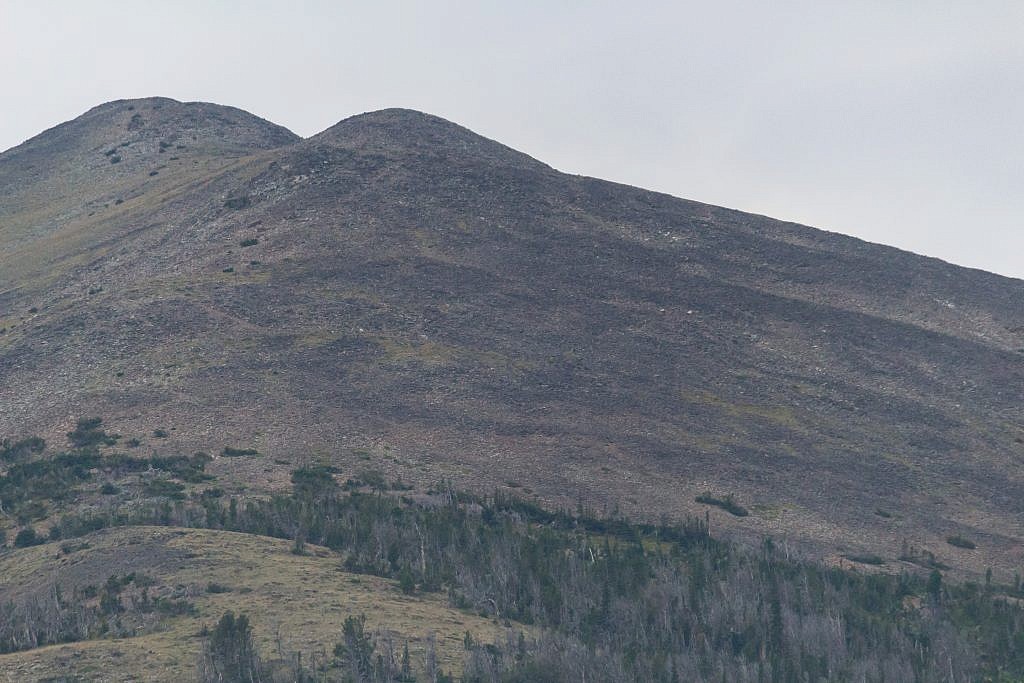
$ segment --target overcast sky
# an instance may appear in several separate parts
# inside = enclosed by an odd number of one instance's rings
[[[0,0],[0,150],[108,100],[155,95],[235,105],[309,136],[352,114],[396,105],[438,114],[519,149],[565,171],[595,176],[824,228],[1017,277],[1024,272],[1024,2],[811,1],[807,2],[577,2],[541,1],[472,2],[132,0]]]

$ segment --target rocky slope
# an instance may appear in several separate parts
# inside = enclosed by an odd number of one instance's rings
[[[637,518],[705,513],[697,494],[732,495],[752,513],[740,519],[712,508],[712,526],[755,538],[768,533],[828,557],[866,549],[894,562],[905,542],[934,552],[943,562],[976,573],[990,566],[1010,576],[1022,558],[1024,283],[830,233],[553,170],[540,162],[436,117],[400,109],[357,115],[306,141],[242,111],[214,105],[148,99],[105,104],[0,156],[0,436],[44,435],[57,443],[80,416],[99,415],[115,430],[162,454],[235,447],[254,448],[259,456],[215,459],[211,471],[251,491],[283,488],[294,465],[316,461],[351,471],[374,468],[424,487],[444,478],[481,491],[507,486],[556,504],[622,509]],[[945,543],[955,533],[975,540],[973,552]]]

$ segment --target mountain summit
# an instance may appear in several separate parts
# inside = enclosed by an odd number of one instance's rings
[[[785,535],[790,543],[829,558],[864,551],[895,559],[905,542],[930,549],[940,561],[967,572],[1020,566],[1024,455],[1024,283],[801,226],[556,171],[539,161],[435,116],[396,109],[354,116],[307,140],[237,109],[154,98],[105,104],[0,156],[0,436],[39,435],[60,441],[79,417],[95,416],[157,455],[234,448],[258,457],[218,457],[209,467],[220,480],[252,492],[280,491],[297,465],[319,463],[346,472],[370,470],[426,488],[441,479],[483,492],[507,487],[553,504],[626,511],[634,517],[705,515],[698,497],[737,500],[750,514],[742,518],[712,508],[712,525],[742,536]],[[973,552],[945,543],[953,536],[975,539]]]
[[[248,152],[276,147],[295,142],[300,139],[288,130],[234,107],[198,102],[183,103],[169,98],[155,97],[142,99],[114,101],[97,106],[75,119],[45,131],[3,154],[14,158],[31,153],[49,153],[65,157],[70,153],[83,153],[99,148],[115,147],[127,143],[126,147],[150,140],[176,144],[185,142],[198,143],[200,147],[210,147],[221,152]]]
[[[26,240],[72,229],[80,221],[91,224],[99,209],[167,184],[168,179],[183,180],[221,169],[237,158],[297,142],[300,138],[289,131],[236,108],[204,103],[182,103],[165,97],[111,102],[94,108],[77,118],[48,130],[18,146],[0,154],[0,193],[5,199],[0,205],[0,249],[9,253],[18,249]]]
[[[438,117],[412,110],[394,108],[349,117],[312,138],[311,142],[324,142],[369,153],[395,153],[399,151],[409,154],[469,159],[482,163],[528,167],[543,167],[541,163],[522,153],[483,137],[463,127]]]

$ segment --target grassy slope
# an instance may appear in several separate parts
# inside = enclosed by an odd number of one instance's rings
[[[64,556],[58,542],[0,555],[0,575],[5,579],[0,594],[8,600],[26,587],[69,581],[80,584],[102,584],[111,574],[142,573],[192,596],[199,615],[165,618],[159,631],[131,638],[78,642],[0,656],[0,681],[40,680],[65,674],[71,669],[87,681],[191,680],[202,641],[197,634],[204,624],[211,626],[226,609],[250,614],[258,645],[265,658],[276,657],[278,632],[285,651],[331,652],[347,616],[366,614],[368,629],[392,631],[398,644],[408,637],[414,666],[422,659],[422,638],[435,632],[439,659],[444,669],[460,670],[464,635],[468,631],[487,642],[504,629],[495,622],[449,608],[442,595],[405,596],[392,581],[342,571],[340,558],[326,549],[310,546],[304,556],[293,555],[286,541],[229,532],[158,527],[108,529],[81,539],[91,546]],[[210,581],[232,588],[231,592],[212,594],[205,591]]]

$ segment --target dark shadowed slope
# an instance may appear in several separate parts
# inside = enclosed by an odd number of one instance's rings
[[[306,141],[238,110],[162,100],[111,103],[1,155],[0,246],[0,435],[61,435],[80,414],[100,414],[118,431],[161,453],[249,445],[261,456],[217,460],[217,473],[255,490],[283,486],[295,462],[329,461],[346,471],[373,468],[425,485],[444,477],[482,490],[508,485],[560,503],[622,508],[640,517],[702,512],[698,494],[734,495],[752,514],[739,520],[715,509],[712,522],[750,535],[781,534],[827,555],[869,548],[892,561],[904,540],[969,570],[1021,565],[1024,440],[1021,417],[1024,283],[845,237],[553,170],[538,161],[434,116],[393,109],[353,117]],[[977,540],[977,551],[956,550],[944,541],[956,532]],[[169,431],[170,439],[147,438],[157,428]]]

